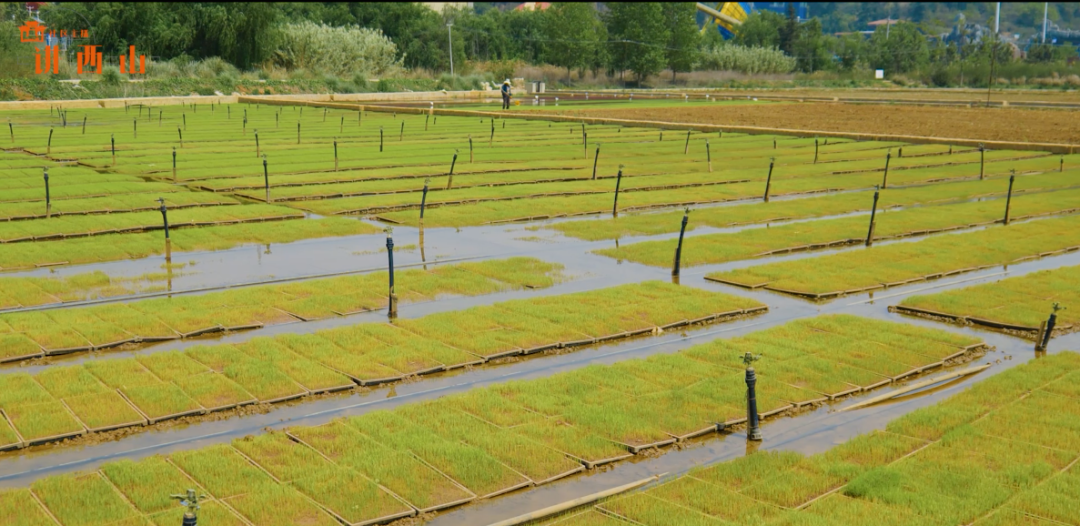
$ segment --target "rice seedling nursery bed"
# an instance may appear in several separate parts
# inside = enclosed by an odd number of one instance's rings
[[[690,290],[659,282],[647,282],[588,292],[509,302],[383,324],[360,324],[306,334],[256,338],[241,344],[191,347],[182,352],[166,351],[129,358],[91,361],[79,366],[53,366],[36,375],[13,373],[0,375],[0,406],[23,438],[10,444],[27,443],[27,433],[22,431],[24,408],[56,408],[57,427],[79,433],[160,421],[190,414],[219,411],[250,403],[275,403],[303,396],[386,382],[478,364],[503,356],[529,354],[552,348],[570,348],[624,337],[653,334],[657,329],[714,322],[763,311],[767,308],[757,302],[724,294]],[[496,287],[550,284],[560,277],[553,265],[532,261],[533,273],[522,270],[530,261],[507,260],[448,268],[439,279],[467,286],[469,280],[454,280],[452,273],[499,275],[499,266],[518,269]],[[151,328],[155,319],[106,316],[108,320],[141,321]],[[83,329],[89,321],[67,325]],[[55,435],[43,435],[38,441],[47,441]]]
[[[681,259],[685,266],[696,266],[777,254],[864,243],[866,239],[869,221],[866,215],[797,223],[760,229],[750,229],[730,234],[712,234],[688,237],[685,242]],[[875,220],[874,241],[904,237],[926,235],[947,231],[991,225],[1003,221],[1006,200],[996,199],[958,204],[917,207],[877,214]],[[1080,190],[1065,191],[1019,196],[1011,201],[1012,211],[1010,218],[1017,220],[1048,215],[1071,213],[1080,210]],[[656,266],[669,266],[679,240],[650,241],[593,251],[604,256]]]
[[[973,524],[983,526],[1011,524],[1067,524],[1075,521],[1080,483],[1077,398],[1076,381],[1080,379],[1080,354],[1063,352],[1016,367],[983,381],[945,401],[914,412],[890,423],[885,430],[862,435],[821,454],[807,457],[795,452],[760,452],[727,462],[697,469],[649,488],[528,524],[549,526],[638,524],[650,526],[744,523],[769,525],[794,524]]]
[[[1034,338],[1054,302],[1066,305],[1076,305],[1080,299],[1076,289],[1080,279],[1080,268],[1075,266],[1035,272],[994,282],[932,294],[910,296],[891,308],[899,312],[947,319],[1015,332]],[[1074,331],[1077,326],[1077,315],[1069,309],[1059,311],[1054,334],[1059,335]]]
[[[761,364],[762,415],[826,399],[825,391],[862,389],[856,386],[923,369],[979,348],[978,340],[937,330],[848,316],[826,316],[795,322],[742,337],[696,346],[675,354],[590,367],[537,380],[510,382],[388,411],[377,411],[312,427],[299,427],[237,439],[232,443],[139,460],[108,463],[95,472],[47,477],[24,489],[0,491],[0,505],[30,515],[47,511],[60,518],[75,512],[59,495],[82,495],[113,520],[155,516],[167,507],[161,494],[148,491],[151,487],[188,481],[222,508],[259,524],[283,524],[301,517],[317,524],[337,517],[353,525],[436,510],[554,480],[701,432],[714,432],[742,419],[742,371],[736,357],[742,349],[755,348],[769,358]],[[818,360],[826,366],[812,379],[799,375],[802,386],[788,385],[798,364]],[[873,352],[863,350],[869,335],[881,348]],[[800,469],[814,475],[815,488],[824,478],[809,467]],[[264,507],[272,507],[281,517],[270,517]],[[264,506],[275,498],[278,506]]]
[[[694,209],[686,231],[691,231],[700,226],[725,227],[821,217],[870,211],[873,202],[870,192],[845,192],[820,196],[813,196],[766,203],[753,203]],[[611,219],[565,221],[542,226],[576,238],[591,241],[678,232],[683,211],[622,215]],[[886,189],[880,193],[878,210],[886,210],[891,208],[930,204],[944,204],[979,198],[1004,196],[1007,192],[1007,184],[998,177],[991,177],[983,181],[962,181]],[[1013,190],[1014,195],[1077,187],[1075,169],[1067,169],[1063,172],[1052,171],[1020,176]]]
[[[195,336],[222,330],[236,330],[300,320],[306,321],[384,308],[388,302],[385,271],[364,274],[302,281],[292,284],[255,286],[190,296],[166,297],[125,303],[40,311],[0,314],[0,330],[10,347],[0,351],[0,362],[23,358],[22,352],[33,343],[46,355],[110,348],[125,344]],[[546,288],[564,279],[560,265],[545,263],[536,259],[519,257],[509,259],[439,266],[431,270],[411,269],[398,272],[396,293],[402,302],[417,302],[450,295],[472,296],[522,288]],[[24,278],[32,283],[45,281],[39,278]]]
[[[751,288],[763,287],[767,289],[813,299],[820,299],[940,277],[1080,249],[1079,217],[1067,216],[1060,218],[1043,219],[1005,226],[994,226],[978,232],[939,236],[916,242],[871,247],[867,249],[792,261],[773,263],[744,269],[708,274],[705,279]]]
[[[726,133],[515,119],[507,116],[312,103],[207,104],[194,100],[175,106],[10,111],[9,150],[0,152],[0,272],[143,259],[166,253],[159,197],[169,213],[171,253],[372,234],[383,224],[460,228],[572,216],[608,216],[532,226],[478,229],[500,259],[397,271],[396,295],[405,303],[550,287],[617,263],[556,248],[545,262],[500,235],[548,228],[585,241],[672,234],[690,205],[690,229],[811,220],[721,234],[690,235],[684,242],[683,265],[704,265],[864,240],[875,186],[882,183],[875,240],[967,229],[975,230],[708,275],[709,279],[819,299],[1060,253],[1080,247],[1076,216],[1059,217],[1080,208],[1080,156],[929,144]],[[746,422],[743,353],[757,354],[759,417],[791,414],[981,356],[987,345],[971,335],[843,314],[796,315],[793,321],[733,337],[695,330],[707,343],[683,346],[679,337],[653,340],[682,350],[573,366],[406,403],[321,424],[264,431],[219,445],[170,447],[169,454],[108,462],[88,472],[54,475],[0,493],[0,517],[18,517],[19,524],[175,525],[183,512],[169,495],[191,487],[205,495],[199,522],[230,525],[369,524],[428,520],[430,513],[552,482],[623,460],[647,457],[697,437],[723,433]],[[66,363],[51,358],[0,374],[0,452],[44,444],[63,452],[69,438],[121,436],[186,416],[194,423],[225,419],[286,401],[308,404],[318,395],[419,380],[426,375],[488,367],[765,313],[771,306],[749,298],[670,283],[604,276],[605,289],[581,281],[572,293],[493,302],[406,319],[316,328],[317,321],[385,308],[387,274],[376,272],[152,298],[122,297],[160,289],[157,262],[136,261],[51,277],[41,270],[0,278],[0,312],[0,322],[0,363],[113,347],[133,352]],[[933,408],[925,409],[816,457],[768,453],[701,469],[667,483],[546,521],[553,524],[838,524],[846,522],[1004,524],[1026,518],[1070,523],[1078,449],[1072,422],[1080,356],[1064,353],[1010,370]],[[1076,267],[905,300],[896,307],[1030,328],[1052,300],[1068,303]],[[140,344],[299,321],[312,323],[302,335],[283,326],[219,343],[156,351]],[[672,261],[674,240],[646,240],[597,253],[665,268]],[[1013,173],[1011,217],[1017,224],[998,225]],[[153,264],[154,273],[123,278],[121,272]],[[436,229],[438,252],[457,234]],[[1060,328],[1076,326],[1066,310]]]

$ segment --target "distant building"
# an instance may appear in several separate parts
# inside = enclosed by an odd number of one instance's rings
[[[524,2],[513,9],[516,11],[542,11],[546,10],[551,7],[551,2]]]

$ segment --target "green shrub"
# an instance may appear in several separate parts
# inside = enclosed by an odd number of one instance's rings
[[[275,62],[287,68],[302,68],[340,76],[344,76],[355,72],[380,75],[395,71],[401,67],[401,60],[397,58],[397,46],[378,29],[347,27],[336,27],[310,22],[284,25],[281,30],[282,43],[275,57]]]

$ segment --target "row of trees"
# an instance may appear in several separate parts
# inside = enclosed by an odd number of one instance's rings
[[[668,69],[674,75],[700,68],[736,67],[747,73],[843,71],[883,68],[890,74],[921,73],[928,77],[944,68],[962,68],[993,58],[1007,63],[1013,53],[988,42],[959,46],[928,42],[925,28],[909,22],[879,28],[869,39],[859,34],[836,37],[825,34],[821,18],[800,22],[793,13],[755,12],[739,29],[735,40],[724,42],[716,31],[699,32],[694,3],[626,2],[595,3],[560,2],[543,11],[449,8],[440,14],[419,3],[342,2],[136,3],[48,3],[41,11],[47,25],[58,28],[91,28],[91,43],[101,45],[106,55],[115,55],[131,45],[159,59],[220,57],[242,70],[270,63],[290,68],[302,63],[315,64],[328,72],[374,73],[395,65],[441,72],[449,69],[451,46],[456,65],[472,61],[556,65],[570,72],[603,72],[621,77],[626,71],[639,81]],[[347,40],[360,27],[382,32],[361,35],[382,51],[378,57],[351,44],[349,53],[329,55],[320,51],[310,56],[361,57],[338,64],[303,59],[302,49],[323,49],[319,43]],[[1070,52],[1048,47],[1036,49],[1030,59],[1043,62],[1064,61]],[[818,3],[811,8],[825,15],[825,25],[836,25],[839,3]],[[22,4],[3,3],[0,12],[18,17]],[[883,7],[858,7],[860,15],[875,16]],[[906,4],[897,4],[896,9],[916,9]]]

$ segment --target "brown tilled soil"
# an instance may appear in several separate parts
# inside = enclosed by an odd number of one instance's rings
[[[1080,144],[1080,111],[1068,110],[1003,109],[868,105],[833,103],[777,103],[754,105],[689,105],[685,108],[597,109],[572,110],[564,113],[582,116],[709,124],[750,126],[804,130],[928,136],[934,137],[1027,142]]]
[[[813,97],[838,98],[842,100],[847,98],[910,101],[964,101],[976,103],[985,101],[987,97],[986,89],[930,89],[926,88],[906,89],[899,88],[881,89],[851,88],[850,89],[783,88],[779,89],[708,90],[708,92],[722,97],[729,96],[742,99],[747,96]],[[1035,102],[1076,103],[1080,102],[1080,91],[1074,90],[1048,89],[1044,90],[994,90],[991,95],[991,100],[995,102],[1005,101],[1014,102]]]

